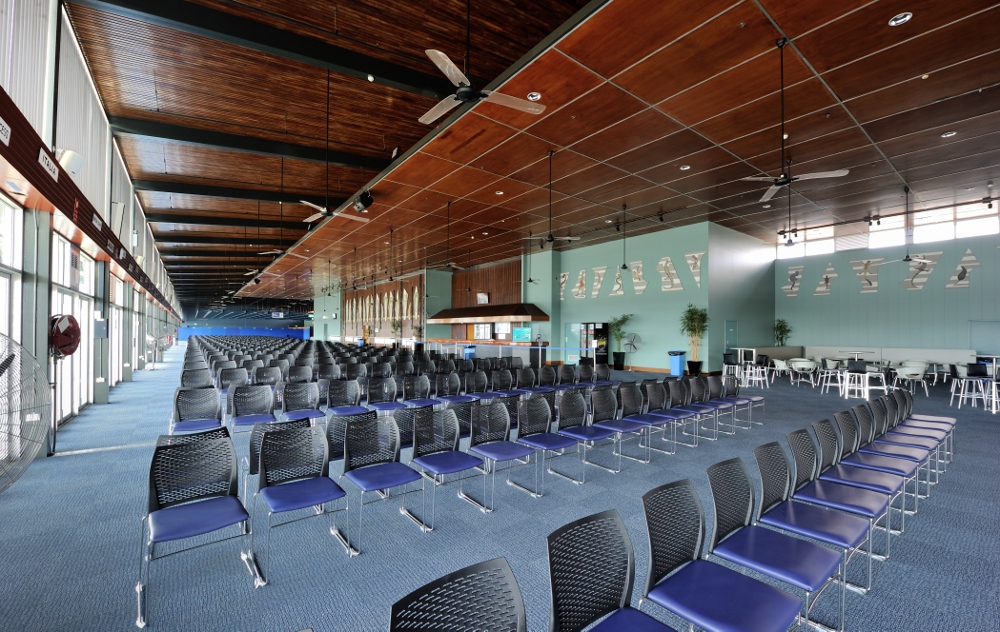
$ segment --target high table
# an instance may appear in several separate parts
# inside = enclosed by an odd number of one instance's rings
[[[992,401],[991,408],[991,412],[995,414],[998,412],[998,401],[996,389],[997,389],[997,364],[1000,356],[996,355],[985,355],[977,354],[977,357],[989,359],[992,361],[992,366],[993,370],[991,378],[991,397]]]
[[[856,361],[860,359],[860,355],[875,353],[870,351],[846,351],[840,350],[839,353],[849,354],[854,356],[854,360]]]

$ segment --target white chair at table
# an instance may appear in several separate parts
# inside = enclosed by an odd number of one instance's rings
[[[820,358],[820,368],[818,380],[820,387],[822,393],[829,393],[831,386],[835,383],[838,388],[838,394],[843,397],[844,383],[844,378],[841,370],[839,361],[826,358]]]
[[[814,377],[817,364],[813,361],[805,358],[794,358],[788,361],[792,382],[797,385],[804,381],[808,381],[812,387],[815,387],[815,381]]]
[[[790,375],[789,367],[786,361],[778,359],[774,359],[771,366],[767,369],[770,374],[772,383],[777,376],[782,374],[786,375]]]
[[[911,361],[904,361],[896,370],[896,376],[892,386],[897,388],[901,386],[908,389],[911,393],[915,393],[915,388],[918,383],[923,385],[925,392],[925,396],[929,396],[928,386],[926,380],[927,363],[920,361]]]
[[[887,361],[884,366],[870,363],[866,364],[868,375],[869,390],[880,390],[886,393],[893,388],[892,384],[893,380],[889,377],[893,370],[891,361]]]

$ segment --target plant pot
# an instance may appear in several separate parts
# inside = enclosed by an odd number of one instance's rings
[[[620,371],[625,369],[625,352],[613,352],[613,368]]]
[[[703,362],[701,361],[687,361],[688,374],[693,376],[700,375]]]

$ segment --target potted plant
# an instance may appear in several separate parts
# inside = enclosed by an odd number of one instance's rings
[[[784,319],[776,319],[774,327],[774,334],[776,345],[780,347],[786,345],[787,340],[793,330]]]
[[[689,375],[700,375],[702,362],[698,360],[698,352],[701,340],[706,332],[709,320],[707,309],[697,307],[690,303],[681,315],[681,333],[688,336],[691,350],[691,360],[687,361]]]
[[[402,321],[398,319],[390,320],[390,329],[393,336],[394,342],[394,347],[397,347],[399,343],[399,337],[402,327]]]
[[[610,336],[615,340],[616,346],[616,350],[613,354],[613,368],[616,370],[624,370],[625,354],[622,350],[622,341],[625,334],[624,327],[632,318],[634,314],[623,314],[608,320],[608,328]]]
[[[419,342],[423,340],[424,334],[424,330],[423,326],[419,325],[414,325],[412,329],[413,331],[413,335],[414,341]]]

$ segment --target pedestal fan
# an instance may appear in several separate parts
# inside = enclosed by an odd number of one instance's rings
[[[632,371],[631,365],[628,361],[629,354],[636,352],[641,348],[642,342],[640,336],[636,333],[630,333],[625,335],[623,344],[626,354],[626,364],[627,370]]]
[[[4,491],[14,483],[28,467],[45,441],[46,425],[49,421],[51,413],[49,383],[45,368],[41,365],[19,345],[5,336],[0,335],[0,492]]]

